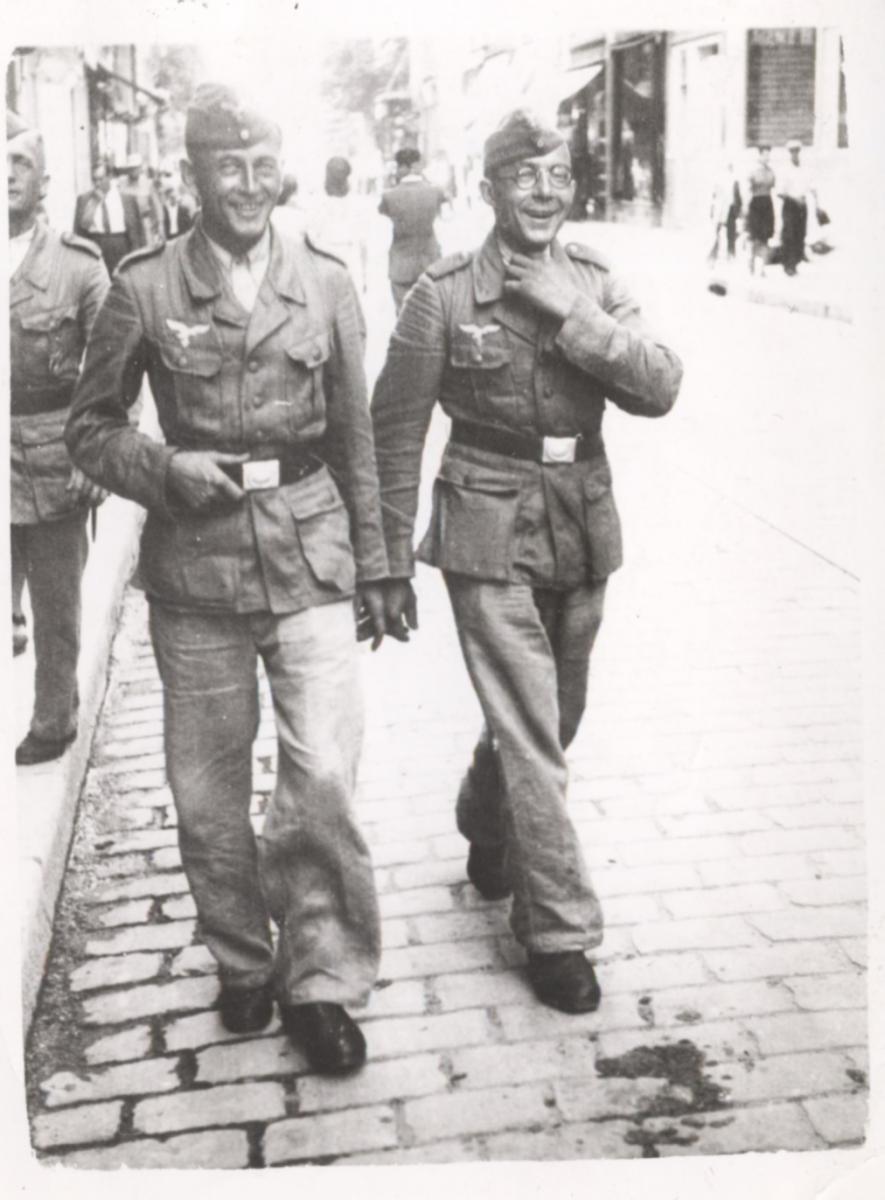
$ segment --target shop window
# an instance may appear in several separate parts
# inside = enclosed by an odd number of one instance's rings
[[[752,29],[748,31],[748,57],[746,137],[748,145],[768,144],[778,146],[795,136],[807,144],[813,143],[815,108],[814,101],[815,81],[816,37],[814,28],[785,28],[781,29]]]
[[[611,59],[615,68],[614,85],[613,157],[614,177],[611,182],[611,194],[616,201],[646,205],[659,205],[663,198],[663,137],[665,100],[664,95],[664,38],[658,35],[648,35],[627,46],[615,48]]]

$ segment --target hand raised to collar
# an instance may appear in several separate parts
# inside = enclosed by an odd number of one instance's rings
[[[522,299],[532,307],[563,321],[568,315],[580,293],[574,282],[566,265],[558,262],[551,256],[541,259],[514,253],[505,265],[504,289],[506,294]]]

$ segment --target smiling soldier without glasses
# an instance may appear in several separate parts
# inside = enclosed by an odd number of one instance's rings
[[[150,601],[151,634],[163,687],[167,771],[177,810],[182,860],[196,903],[200,933],[219,963],[221,1019],[232,1032],[258,1031],[269,1023],[275,992],[287,1030],[317,1071],[356,1069],[365,1059],[365,1039],[343,1006],[364,1003],[377,974],[380,941],[377,903],[368,851],[349,811],[363,727],[352,599],[357,588],[377,644],[385,632],[379,581],[387,572],[362,356],[364,324],[345,266],[307,241],[291,240],[268,224],[281,187],[280,129],[220,85],[199,87],[187,115],[184,179],[199,195],[203,212],[190,233],[124,260],[94,328],[67,432],[71,454],[88,476],[149,509],[141,544],[140,579]],[[260,654],[270,684],[278,736],[278,777],[257,844],[250,823],[252,746],[260,723],[255,667]],[[166,444],[157,443],[130,426],[127,415],[147,371]],[[269,915],[280,928],[276,955],[270,938]]]
[[[601,994],[586,952],[602,941],[602,916],[566,806],[566,750],[584,711],[590,651],[601,622],[606,579],[621,563],[620,531],[600,429],[606,400],[637,416],[666,414],[675,400],[682,372],[677,356],[649,336],[634,302],[596,251],[555,240],[575,195],[568,152],[562,137],[525,112],[515,112],[485,141],[483,197],[494,211],[495,226],[478,252],[445,258],[429,268],[406,298],[372,404],[391,581],[386,587],[387,631],[404,640],[416,625],[412,544],[422,451],[433,407],[439,400],[453,424],[436,483],[431,523],[417,556],[444,571],[463,654],[487,723],[456,802],[458,827],[470,843],[467,875],[487,899],[513,896],[510,924],[528,955],[529,979],[542,1002],[569,1012],[594,1010]]]

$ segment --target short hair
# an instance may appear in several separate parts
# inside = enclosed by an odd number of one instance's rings
[[[397,166],[404,167],[409,167],[413,166],[421,160],[421,153],[416,147],[403,147],[395,152],[395,162]]]
[[[332,156],[325,165],[325,189],[328,195],[344,196],[347,192],[349,187],[349,177],[351,173],[351,164],[347,159],[341,156]]]

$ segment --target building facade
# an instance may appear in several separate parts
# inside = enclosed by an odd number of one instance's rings
[[[142,84],[148,74],[141,50],[132,44],[102,47],[18,47],[13,53],[6,69],[6,105],[41,132],[45,144],[50,186],[45,206],[50,223],[63,230],[72,225],[75,197],[90,187],[94,165],[104,158],[121,167],[132,155],[139,155],[145,165],[157,164],[159,119],[165,108],[165,96]]]
[[[577,185],[573,217],[689,227],[708,221],[714,182],[730,162],[740,179],[747,174],[760,143],[771,144],[774,170],[787,161],[786,140],[799,137],[824,204],[845,212],[849,194],[847,102],[844,41],[837,29],[806,27],[686,31],[609,31],[579,27],[527,41],[505,39],[489,45],[412,45],[413,107],[419,118],[419,143],[429,159],[444,153],[456,164],[468,194],[475,190],[484,136],[505,111],[520,104],[535,108],[562,129],[570,144]]]
[[[706,218],[709,210],[712,181],[730,163],[740,178],[746,177],[759,145],[771,145],[774,172],[787,161],[785,141],[797,137],[805,147],[803,157],[815,180],[823,205],[836,211],[847,211],[850,187],[845,50],[842,35],[834,28],[794,27],[669,34],[667,50],[665,199],[662,214],[668,225],[691,226]]]

